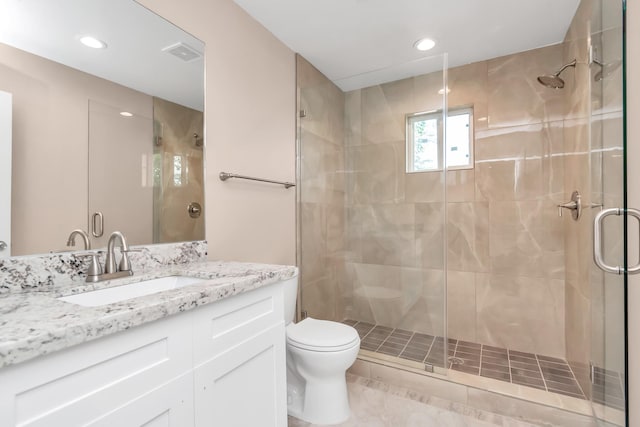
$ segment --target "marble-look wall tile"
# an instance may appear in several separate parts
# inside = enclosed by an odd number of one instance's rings
[[[304,227],[301,229],[301,264],[300,268],[301,276],[301,287],[304,288],[307,282],[313,282],[325,276],[327,259],[326,238],[326,210],[324,205],[313,203],[301,203],[299,207],[300,211],[300,219]]]
[[[346,109],[345,94],[307,61],[298,54],[297,59],[297,82],[299,98],[298,110],[305,110],[305,116],[299,119],[299,141],[300,181],[297,188],[299,195],[299,219],[301,223],[300,244],[300,259],[302,307],[311,316],[333,320],[343,320],[343,305],[340,293],[344,282],[344,259],[346,252],[346,232],[345,201],[346,197],[345,154],[344,150]]]
[[[423,203],[415,204],[415,229],[417,266],[422,268],[443,270],[445,267],[444,263],[445,249],[444,233],[445,225],[445,207],[444,203],[437,203]]]
[[[591,311],[591,299],[590,295],[586,296],[579,292],[574,282],[568,281],[565,290],[566,318],[565,325],[566,329],[565,333],[567,337],[567,348],[566,357],[570,364],[588,364],[591,356],[591,338],[592,332],[590,319],[585,318]],[[581,384],[589,384],[584,378],[580,378],[576,377]]]
[[[347,180],[347,202],[356,204],[371,203],[392,203],[404,200],[405,178],[405,143],[401,142],[394,142],[364,145],[346,148],[346,165],[349,171],[349,176]]]
[[[347,280],[353,284],[353,314],[357,320],[363,320],[387,326],[411,330],[425,333],[442,335],[444,326],[444,272],[440,270],[426,270],[414,268],[357,263],[347,263]]]
[[[443,172],[422,172],[418,173],[406,173],[404,177],[404,198],[405,202],[421,203],[428,202],[439,202],[444,200],[445,194],[445,178]]]
[[[448,202],[471,202],[476,200],[475,175],[475,169],[466,169],[462,170],[457,170],[447,171],[446,181],[446,197]]]
[[[445,106],[445,100],[443,95],[441,92],[444,86],[444,76],[442,72],[438,71],[431,73],[417,76],[413,78],[414,82],[414,89],[416,94],[415,101],[415,106],[412,112],[416,112],[440,110],[444,110]]]
[[[447,100],[449,109],[472,105],[474,112],[474,131],[486,129],[488,125],[488,61],[482,61],[474,63],[449,69],[447,76],[447,84],[449,91]]]
[[[345,129],[344,142],[344,146],[351,146],[360,145],[363,143],[362,138],[362,90],[357,90],[345,93],[344,122]]]
[[[371,204],[353,206],[351,210],[353,214],[349,219],[360,225],[356,228],[360,233],[357,237],[361,252],[360,258],[363,262],[371,264],[405,266],[416,266],[415,228],[414,205],[410,204]]]
[[[306,281],[301,293],[304,304],[304,309],[311,318],[322,319],[336,321],[343,320],[337,310],[337,298],[339,298],[336,280],[334,275],[328,274],[326,276],[314,281]]]
[[[491,274],[476,274],[477,334],[480,342],[521,351],[532,352],[557,357],[565,357],[564,337],[564,316],[565,298],[563,281],[552,279],[489,275]]]
[[[623,79],[622,75],[623,69],[622,63],[623,53],[622,42],[623,40],[621,24],[623,21],[620,15],[615,25],[601,33],[602,44],[601,53],[602,62],[606,65],[602,67],[594,67],[592,71],[594,72],[594,80],[597,73],[602,71],[601,78],[601,86],[602,97],[600,102],[601,108],[594,108],[594,113],[603,112],[622,111],[624,90],[621,90],[623,83]]]
[[[405,139],[405,115],[413,111],[413,79],[406,79],[386,84],[369,87],[361,90],[362,128],[363,143],[386,143]]]
[[[561,155],[563,148],[563,138],[562,121],[557,123],[530,125],[483,132],[478,136],[476,144],[476,200],[536,200],[563,193],[563,173],[564,167]]]
[[[462,203],[451,203],[447,205],[447,270],[479,272],[488,272],[490,265],[489,238],[489,204],[485,202],[466,202]]]
[[[564,248],[563,225],[562,219],[558,218],[556,204],[553,200],[542,200],[505,202],[501,201],[490,202],[490,230],[491,271],[495,274],[506,274],[516,276],[538,277],[564,279]]]
[[[344,190],[344,154],[341,146],[336,146],[329,141],[307,131],[303,128],[300,135],[301,141],[305,141],[299,154],[301,165],[300,177],[301,181],[300,197],[302,202],[324,203],[343,204],[345,195]]]
[[[450,338],[473,342],[478,342],[478,338],[476,332],[476,298],[475,273],[450,271],[447,274],[447,331]]]
[[[311,66],[304,59],[298,63],[298,69],[311,67],[312,71],[308,72],[315,75],[311,81],[305,81],[305,76],[299,76],[300,102],[300,109],[305,111],[306,115],[302,121],[305,130],[314,134],[341,147],[344,133],[344,94],[340,89],[327,79]],[[302,66],[303,60],[307,64]]]
[[[562,63],[563,46],[560,44],[532,50],[494,59],[488,61],[489,128],[511,126],[560,120],[564,117],[564,99],[562,91],[555,91],[545,87],[537,81],[537,76],[554,73]]]

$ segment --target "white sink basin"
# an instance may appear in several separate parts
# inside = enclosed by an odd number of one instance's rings
[[[57,298],[60,300],[88,307],[92,307],[104,305],[126,300],[159,292],[183,287],[205,281],[205,279],[185,276],[168,276],[166,277],[149,280],[93,291]]]

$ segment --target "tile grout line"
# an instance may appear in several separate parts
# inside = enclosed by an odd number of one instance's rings
[[[445,359],[448,363],[449,361],[448,347],[449,345],[449,339],[447,336],[446,341],[446,346],[445,346],[447,350],[446,359]],[[456,340],[456,341],[453,353],[451,357],[454,358],[456,357],[457,348],[458,346],[459,340]],[[452,369],[453,365],[454,365],[453,361],[449,363],[449,368],[447,369]],[[456,359],[451,359],[454,360]]]
[[[544,373],[541,368],[540,361],[537,354],[534,354],[535,358],[536,361],[542,378],[545,389],[548,392],[550,392],[547,385]]]
[[[581,393],[586,400],[586,394],[583,389],[581,385],[578,381],[573,369],[567,359],[566,363],[571,373],[573,379],[577,385]]]
[[[397,329],[395,328],[394,327],[382,341],[378,346],[375,351],[375,352],[379,352],[380,349],[391,335],[392,335],[393,331]],[[378,326],[377,323],[374,327],[374,329]],[[386,354],[381,352],[380,352],[382,354]]]
[[[398,357],[404,352],[408,345],[411,340],[412,339],[416,332],[413,332],[413,330],[411,336],[407,339],[406,343],[400,352],[399,351]]]
[[[434,344],[436,340],[436,337],[434,336],[431,343],[430,344],[422,363],[426,364],[427,363],[426,361],[430,354]]]
[[[512,368],[511,363],[510,353],[509,349],[505,349],[507,350],[507,358],[509,374],[510,382],[511,384],[515,384],[513,382]]]

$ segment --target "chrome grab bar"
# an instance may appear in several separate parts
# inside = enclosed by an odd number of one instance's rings
[[[606,272],[617,274],[621,274],[625,273],[624,267],[618,266],[611,266],[605,263],[602,248],[602,225],[605,218],[612,215],[620,216],[625,214],[625,213],[635,218],[640,222],[640,211],[635,209],[610,208],[601,211],[594,217],[593,238],[594,236],[593,251],[594,261],[599,268]],[[640,272],[640,263],[632,267],[627,268],[626,271],[629,274],[636,274]]]
[[[242,179],[262,182],[271,183],[275,184],[282,185],[287,189],[295,186],[295,184],[290,182],[285,182],[265,179],[252,177],[236,174],[224,172],[220,172],[219,177],[221,181],[225,181],[232,178]]]

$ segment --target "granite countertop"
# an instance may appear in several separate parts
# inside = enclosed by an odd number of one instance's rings
[[[21,362],[78,344],[121,331],[177,313],[182,312],[257,288],[294,277],[297,273],[297,267],[227,262],[202,261],[188,264],[161,267],[126,278],[92,284],[75,282],[76,286],[65,283],[56,284],[46,290],[0,294],[0,367]],[[203,282],[177,289],[165,291],[98,307],[86,307],[58,300],[56,298],[88,291],[172,275],[182,275],[202,278]]]

